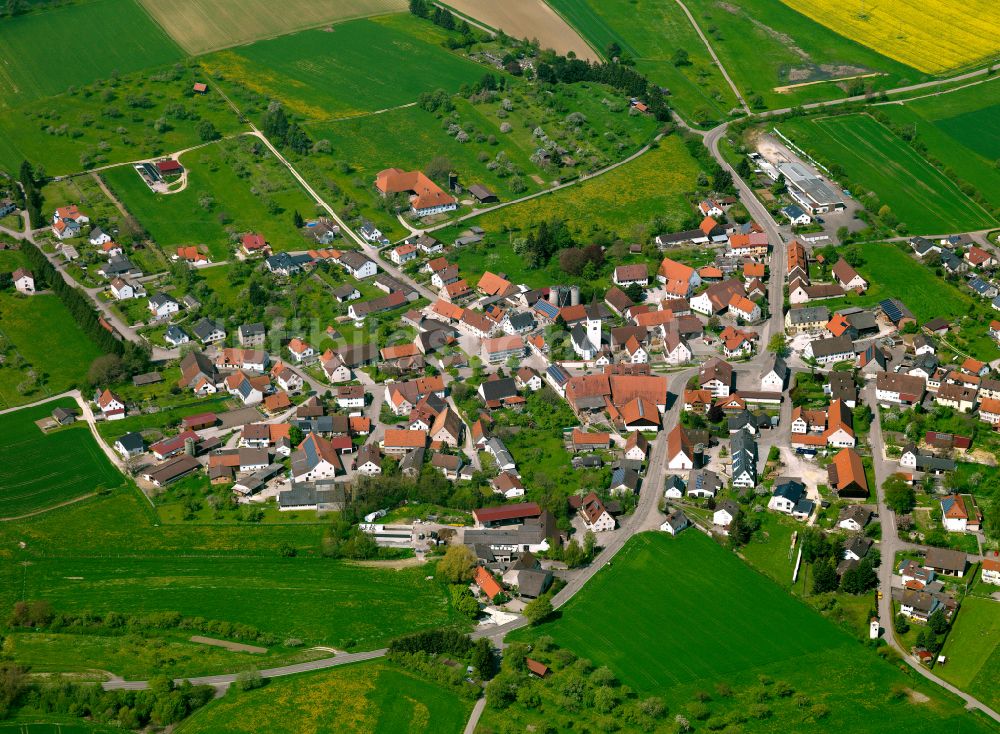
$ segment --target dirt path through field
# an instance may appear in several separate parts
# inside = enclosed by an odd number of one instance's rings
[[[561,54],[565,54],[572,49],[580,59],[599,60],[598,55],[575,30],[542,0],[517,0],[502,2],[495,0],[447,0],[444,4],[464,15],[477,20],[494,29],[503,30],[507,35],[519,38],[537,39],[543,48],[550,48]]]
[[[254,654],[267,654],[267,648],[250,645],[196,635],[191,637],[190,641],[195,643],[219,647],[236,652],[242,652]]]

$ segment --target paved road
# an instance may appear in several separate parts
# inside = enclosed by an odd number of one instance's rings
[[[356,653],[347,653],[317,660],[260,671],[262,678],[275,678],[334,667],[381,658],[387,654],[387,648]],[[235,673],[180,679],[176,679],[176,684],[188,680],[195,685],[226,686],[234,682],[240,674]],[[110,680],[102,684],[103,690],[142,690],[148,688],[148,681],[136,681]]]
[[[886,504],[882,483],[899,469],[896,463],[886,459],[878,447],[885,446],[880,421],[880,410],[875,398],[874,386],[870,385],[863,390],[863,397],[871,408],[874,416],[870,432],[879,516],[882,527],[881,538],[879,544],[881,559],[879,570],[879,590],[882,596],[878,601],[879,614],[886,642],[898,651],[908,665],[923,676],[963,699],[967,708],[980,710],[999,723],[1000,714],[967,693],[937,676],[909,653],[896,638],[893,625],[892,582],[895,566],[895,559],[898,552],[908,550],[925,550],[925,547],[903,541],[899,538],[895,514]]]
[[[486,698],[483,696],[477,700],[470,714],[470,717],[464,729],[464,734],[474,734],[486,704]]]

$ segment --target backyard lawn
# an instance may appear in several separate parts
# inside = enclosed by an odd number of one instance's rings
[[[9,518],[40,510],[100,489],[110,489],[123,485],[123,477],[98,447],[89,429],[83,423],[44,434],[35,426],[34,421],[49,416],[57,406],[79,410],[75,400],[68,398],[0,415],[0,434],[6,438],[0,443],[0,517]]]
[[[83,385],[89,366],[101,353],[95,344],[76,326],[70,313],[56,295],[42,294],[26,297],[9,293],[0,293],[0,353],[7,357],[0,367],[0,408],[7,408],[32,402]]]
[[[935,274],[934,269],[914,257],[910,248],[904,245],[904,249],[892,243],[866,243],[858,246],[863,263],[857,268],[870,283],[870,288],[861,296],[852,295],[843,299],[833,299],[823,303],[833,309],[843,304],[871,306],[886,298],[895,297],[903,301],[921,324],[937,316],[953,319],[964,315],[975,301],[971,294],[960,290]]]
[[[202,709],[177,729],[178,734],[236,734],[267,731],[271,734],[297,734],[333,731],[362,734],[370,732],[407,732],[411,734],[460,732],[469,716],[471,702],[464,701],[448,688],[421,678],[387,662],[378,661],[274,680],[263,689],[247,692],[233,692]]]
[[[707,709],[713,722],[740,721],[740,731],[855,731],[870,732],[945,729],[966,732],[990,731],[986,720],[970,718],[957,701],[918,677],[888,663],[697,530],[690,530],[676,538],[650,532],[633,537],[609,566],[601,570],[578,595],[560,609],[556,620],[511,635],[527,641],[543,634],[597,666],[604,665],[641,696],[662,696],[672,714]],[[770,714],[757,718],[747,717],[745,696],[764,705]],[[930,698],[915,707],[905,690],[910,688]],[[777,680],[792,690],[777,696],[767,689]],[[723,683],[739,694],[715,695]]]
[[[887,128],[866,114],[851,114],[842,116],[798,118],[781,123],[778,130],[825,165],[841,165],[847,177],[839,183],[858,185],[875,192],[881,202],[887,205],[910,233],[928,235],[976,230],[996,226],[996,220],[980,206],[959,190],[958,186]]]
[[[976,697],[995,710],[1000,706],[1000,692],[997,687],[997,682],[1000,678],[1000,605],[994,600],[968,596],[963,600],[954,626],[941,653],[947,658],[947,664],[934,667],[936,674]]]

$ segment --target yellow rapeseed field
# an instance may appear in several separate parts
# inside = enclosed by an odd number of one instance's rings
[[[921,71],[937,74],[997,57],[1000,53],[1000,11],[995,0],[838,0],[781,0],[787,5],[817,22],[888,57]]]

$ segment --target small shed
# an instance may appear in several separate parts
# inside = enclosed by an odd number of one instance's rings
[[[527,667],[530,674],[534,675],[540,678],[545,678],[551,673],[550,669],[544,664],[531,658],[525,658],[526,667]]]
[[[52,417],[59,425],[67,425],[73,423],[75,419],[75,411],[60,407],[52,411]]]
[[[468,187],[469,193],[480,203],[494,203],[498,201],[498,198],[494,192],[484,185],[478,184],[474,184]]]
[[[207,91],[207,84],[205,83],[198,82],[193,85],[193,91],[198,94],[205,94]]]

